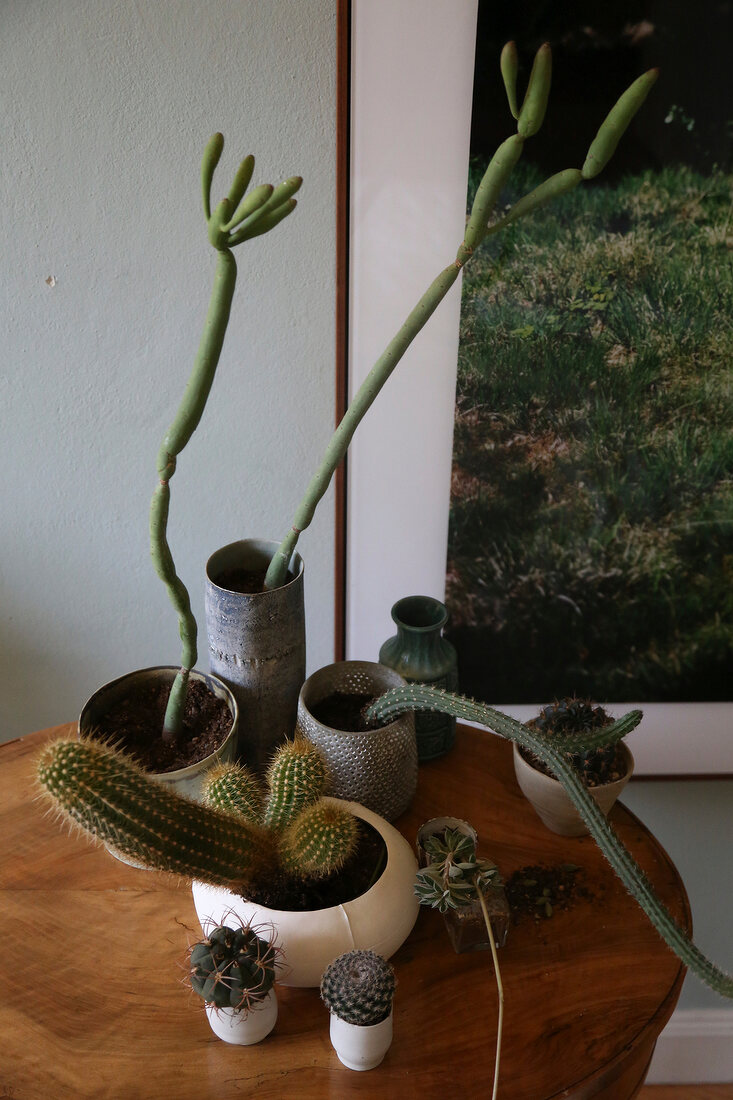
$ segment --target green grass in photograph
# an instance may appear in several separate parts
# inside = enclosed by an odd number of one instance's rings
[[[585,186],[489,241],[464,272],[448,572],[451,637],[459,650],[463,690],[492,702],[542,702],[574,691],[608,701],[729,699],[733,657],[733,218],[730,176],[675,168],[624,180],[615,187]],[[527,168],[506,199],[509,204],[537,182]]]

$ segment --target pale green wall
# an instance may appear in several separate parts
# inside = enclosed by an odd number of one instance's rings
[[[651,830],[673,860],[685,884],[692,910],[695,943],[720,966],[729,972],[733,971],[733,937],[731,933],[733,898],[733,873],[731,869],[731,850],[733,846],[733,780],[664,780],[652,781],[632,780],[621,799]],[[718,996],[694,978],[687,977],[678,1004],[679,1009],[730,1008],[730,1002]]]
[[[137,667],[178,661],[177,621],[148,559],[147,518],[157,449],[183,390],[208,300],[214,261],[200,211],[199,160],[209,134],[220,129],[228,139],[215,192],[226,191],[237,161],[249,151],[257,156],[255,182],[278,181],[297,172],[305,177],[298,210],[276,232],[239,249],[240,283],[219,373],[204,420],[180,461],[172,487],[170,540],[182,577],[189,584],[203,637],[198,665],[206,667],[202,585],[204,561],[219,545],[245,536],[283,537],[301,492],[331,432],[334,392],[336,0],[161,0],[157,4],[97,0],[5,0],[0,19],[0,97],[3,137],[0,154],[1,483],[0,572],[0,740],[74,718],[86,696],[104,681]],[[310,670],[333,659],[333,507],[329,496],[304,539]]]

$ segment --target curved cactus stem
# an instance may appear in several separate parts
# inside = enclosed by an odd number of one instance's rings
[[[310,525],[317,506],[327,490],[334,472],[344,456],[357,427],[401,358],[458,277],[459,272],[488,234],[496,231],[575,186],[586,171],[569,170],[554,177],[519,202],[512,213],[489,229],[488,220],[503,188],[522,152],[524,141],[538,131],[544,119],[550,89],[552,62],[550,46],[546,43],[537,51],[522,108],[518,112],[516,97],[517,55],[514,43],[508,43],[502,53],[500,66],[512,114],[518,119],[517,132],[502,143],[492,158],[477,191],[461,245],[454,261],[432,283],[367,376],[333,434],[318,470],[307,486],[291,526],[271,560],[265,579],[265,590],[276,589],[285,583],[291,558],[301,533]],[[615,107],[601,129],[588,157],[603,147],[605,159],[596,170],[600,170],[611,155],[618,139],[607,136],[623,121],[623,129],[645,96],[637,81]]]
[[[661,937],[682,962],[702,981],[724,997],[733,998],[733,977],[721,970],[704,955],[677,924],[655,893],[646,875],[622,843],[604,815],[560,750],[546,738],[519,722],[486,705],[437,689],[412,685],[405,688],[396,688],[386,693],[372,705],[367,713],[370,718],[383,718],[412,709],[434,709],[461,719],[480,723],[499,735],[529,749],[550,768],[562,784],[601,851],[629,893],[641,907]],[[608,726],[601,734],[608,735]]]
[[[643,74],[623,93],[605,119],[589,149],[582,170],[583,178],[588,179],[594,178],[606,165],[615,151],[621,137],[646,98],[659,75],[659,69],[652,69]]]

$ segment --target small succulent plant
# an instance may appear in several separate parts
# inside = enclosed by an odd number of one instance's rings
[[[478,891],[500,882],[498,869],[489,860],[477,860],[473,838],[457,829],[446,828],[444,833],[431,836],[423,844],[431,863],[417,874],[414,892],[422,905],[432,907],[444,914],[450,909],[457,909],[478,897]]]
[[[322,999],[331,1013],[348,1023],[363,1026],[371,1026],[387,1018],[391,1010],[396,983],[393,966],[381,956],[370,950],[354,950],[341,955],[328,966],[322,977],[320,990]]]
[[[557,739],[558,735],[593,733],[611,725],[613,720],[602,707],[589,700],[573,697],[566,697],[541,708],[539,715],[528,723],[529,727],[548,737]],[[586,787],[600,786],[618,778],[619,765],[618,761],[619,753],[618,742],[607,745],[566,753],[568,761],[580,776]],[[530,750],[522,749],[522,755],[535,767],[547,774],[552,772]]]
[[[189,978],[192,989],[207,1003],[219,1008],[225,1008],[246,1012],[263,1001],[274,985],[279,950],[271,941],[259,935],[250,924],[235,928],[220,924],[191,948],[189,956]]]

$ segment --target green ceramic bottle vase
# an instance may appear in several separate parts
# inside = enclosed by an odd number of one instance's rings
[[[408,681],[456,691],[458,682],[456,650],[440,633],[448,618],[447,610],[441,602],[431,597],[418,595],[402,598],[393,605],[391,616],[397,627],[397,634],[384,642],[379,653],[379,662],[392,668]],[[421,762],[441,756],[452,747],[455,737],[455,719],[435,712],[419,711],[415,714],[418,758]]]

